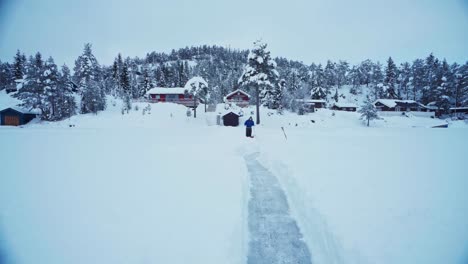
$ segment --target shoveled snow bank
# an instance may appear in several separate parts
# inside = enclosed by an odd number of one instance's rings
[[[262,156],[260,160],[278,176],[285,189],[293,211],[310,247],[315,263],[466,263],[468,255],[468,196],[466,192],[468,181],[465,163],[468,155],[468,143],[465,129],[399,129],[361,128],[333,130],[327,129],[290,129],[287,130],[287,142],[280,130],[262,129],[260,143]]]

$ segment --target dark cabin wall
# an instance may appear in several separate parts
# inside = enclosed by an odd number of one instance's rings
[[[5,109],[7,110],[0,111],[0,125],[5,125],[5,116],[17,116],[19,119],[20,125],[22,125],[26,124],[32,120],[33,119],[37,117],[37,115],[33,114],[24,114],[20,112],[16,111],[12,109]]]
[[[229,113],[223,116],[223,122],[224,126],[238,126],[239,124],[239,116],[233,113]]]

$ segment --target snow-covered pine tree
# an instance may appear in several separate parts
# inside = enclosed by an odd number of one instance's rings
[[[26,72],[25,64],[26,62],[24,54],[22,55],[19,49],[17,52],[14,58],[13,71],[15,81],[16,80],[24,79],[23,78]]]
[[[466,64],[460,66],[460,65],[456,64],[452,65],[452,70],[454,74],[454,84],[453,89],[454,105],[455,107],[468,106],[468,62],[464,63]]]
[[[123,97],[124,103],[124,107],[127,111],[131,109],[132,107],[131,103],[132,93],[129,72],[127,62],[124,62],[122,69],[120,78],[120,82],[122,87]]]
[[[45,85],[44,88],[42,115],[41,117],[45,120],[52,121],[60,119],[59,110],[59,96],[58,89],[59,74],[57,66],[54,61],[52,57],[49,57],[47,61],[45,62],[43,76],[44,80],[43,84]]]
[[[312,99],[326,99],[327,93],[330,91],[325,88],[325,85],[326,87],[325,81],[326,83],[324,71],[321,64],[319,64],[315,69],[311,77],[311,89],[310,94]]]
[[[73,92],[73,86],[71,73],[69,68],[65,64],[62,66],[61,73],[58,83],[58,108],[57,119],[60,120],[70,117],[76,113],[76,103],[75,98]]]
[[[350,70],[348,78],[349,82],[352,86],[350,89],[350,93],[356,95],[360,93],[359,87],[361,83],[360,82],[360,77],[358,67],[354,66]]]
[[[3,64],[0,60],[0,90],[6,89],[5,88],[9,85],[11,85],[13,78],[14,78],[12,72],[10,64],[6,62],[4,63]]]
[[[161,64],[160,66],[156,68],[155,72],[156,86],[159,87],[167,87],[168,85],[166,80],[165,71],[166,71],[165,68],[164,64]]]
[[[121,54],[119,53],[115,59],[112,68],[112,80],[111,85],[113,85],[114,86],[112,90],[111,94],[116,97],[121,97],[123,94],[121,85],[120,81],[121,71],[123,66],[123,62]]]
[[[42,59],[42,56],[38,51],[34,57],[30,57],[30,66],[28,70],[26,75],[26,79],[24,80],[22,89],[19,90],[15,97],[22,100],[22,106],[28,109],[37,108],[43,110],[44,86],[45,88],[44,79],[44,63]]]
[[[286,87],[286,81],[283,79],[281,79],[278,83],[276,90],[273,96],[273,108],[278,110],[278,113],[282,114],[283,112],[283,108],[284,94]]]
[[[335,95],[334,93],[333,100],[336,102],[338,102],[339,98],[338,88],[335,89]]]
[[[270,53],[267,49],[267,44],[260,41],[256,41],[253,48],[250,52],[247,59],[247,63],[239,80],[239,84],[242,86],[253,86],[255,90],[256,106],[256,123],[260,125],[260,100],[263,99],[267,101],[271,100],[272,91],[277,84],[279,75],[276,69],[276,62],[272,60]]]
[[[379,99],[384,97],[384,88],[383,79],[384,77],[382,71],[382,66],[378,61],[376,64],[372,64],[371,81],[371,88],[372,86],[371,94],[373,95],[373,99]]]
[[[182,87],[187,83],[188,79],[187,69],[186,71],[185,68],[184,64],[181,60],[177,60],[175,66],[177,74],[177,79],[176,86],[181,87]]]
[[[437,97],[436,92],[438,85],[437,75],[439,70],[440,64],[439,60],[431,53],[425,60],[424,69],[424,73],[423,77],[424,87],[423,85],[421,100],[423,104],[428,104],[428,103],[436,101]]]
[[[327,95],[331,93],[331,88],[337,84],[336,67],[336,63],[334,63],[329,60],[328,60],[324,70],[324,74],[325,82],[324,82]]]
[[[336,67],[336,84],[338,88],[341,88],[341,86],[345,85],[347,81],[347,75],[349,71],[349,63],[345,61],[340,60]]]
[[[368,95],[364,103],[361,107],[358,112],[361,113],[361,119],[367,121],[367,126],[369,126],[370,121],[376,119],[378,119],[378,116],[377,111],[371,100],[369,96]]]
[[[399,97],[408,100],[410,99],[410,95],[412,83],[411,80],[412,80],[411,76],[412,76],[411,72],[411,68],[410,63],[406,62],[401,64],[401,70],[399,71],[398,80],[398,84],[399,88],[398,89],[399,93]]]
[[[396,99],[398,98],[396,90],[397,86],[397,68],[391,57],[387,60],[387,65],[385,69],[385,75],[384,84],[386,88],[384,92],[384,97],[390,99]]]
[[[370,84],[372,84],[373,80],[374,63],[371,62],[373,61],[368,60],[366,60],[362,62],[361,63],[358,67],[359,74],[360,78],[360,84],[365,84],[367,88]]]
[[[437,87],[435,91],[435,98],[436,106],[445,113],[448,113],[451,106],[451,102],[454,101],[452,92],[454,84],[454,77],[448,64],[445,59],[444,59],[438,70],[436,74],[436,79]]]
[[[209,92],[208,83],[201,77],[197,76],[192,78],[185,84],[184,88],[187,94],[189,94],[193,97],[194,101],[194,118],[196,118],[196,109],[197,109],[196,105],[198,100],[200,99],[204,102],[205,106],[205,113],[206,111],[206,104],[209,99],[210,95],[210,90]]]
[[[317,100],[322,100],[326,99],[326,95],[327,95],[324,88],[320,86],[316,86],[311,90],[310,95],[311,93],[311,98]]]
[[[105,109],[106,103],[104,94],[101,90],[100,79],[100,68],[97,60],[93,54],[91,44],[87,43],[84,48],[83,54],[79,56],[75,62],[74,73],[74,78],[75,82],[78,86],[78,90],[81,95],[81,113],[96,113]]]
[[[138,78],[138,85],[139,89],[138,94],[139,97],[143,97],[147,94],[145,93],[152,88],[153,88],[153,82],[152,82],[148,65],[144,65],[142,69],[142,73],[141,74]]]
[[[269,100],[267,103],[269,108],[272,109],[278,109],[281,107],[283,99],[283,94],[285,82],[284,79],[282,80],[280,80],[271,91],[271,95],[269,96]]]
[[[460,72],[456,75],[461,76],[457,82],[459,82],[459,83],[461,87],[460,92],[459,96],[460,94],[461,101],[460,106],[468,106],[468,62],[467,62],[462,66],[460,67],[459,71]]]
[[[129,76],[130,82],[131,98],[135,99],[139,98],[140,94],[139,88],[138,77],[141,73],[137,64],[135,60],[133,60],[128,57],[126,60],[128,67]]]
[[[411,69],[412,76],[411,80],[412,86],[411,97],[409,97],[413,100],[418,101],[421,97],[424,85],[424,61],[421,59],[416,59],[413,63]]]

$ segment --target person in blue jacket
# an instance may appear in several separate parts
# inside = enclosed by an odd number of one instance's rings
[[[252,127],[255,125],[253,120],[251,116],[249,119],[245,121],[244,125],[246,126],[246,137],[251,137],[252,139]]]

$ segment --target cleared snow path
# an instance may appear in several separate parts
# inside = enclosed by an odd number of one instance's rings
[[[287,200],[284,191],[282,190],[276,177],[264,167],[256,160],[258,152],[245,157],[249,173],[250,181],[250,193],[251,195],[248,206],[249,213],[248,222],[250,237],[247,262],[257,264],[266,263],[270,264],[277,263],[311,263],[311,255],[295,220],[291,217]]]

